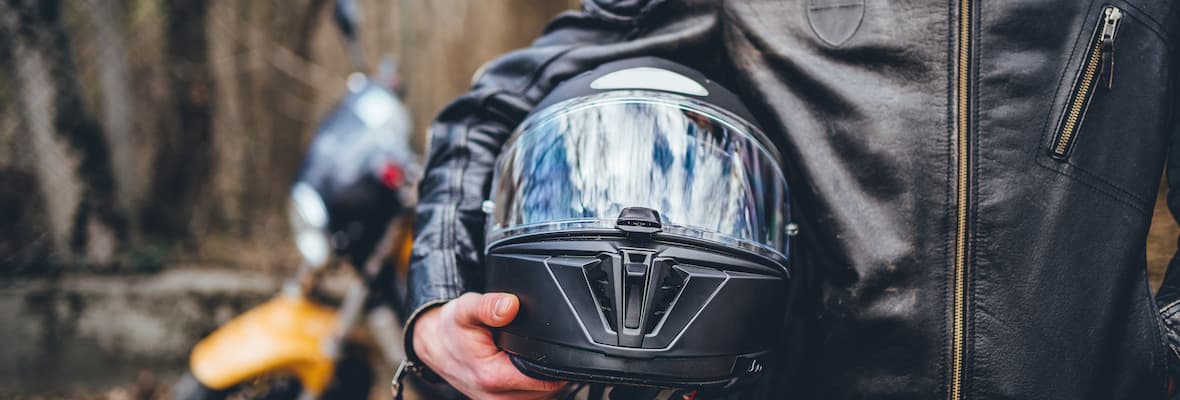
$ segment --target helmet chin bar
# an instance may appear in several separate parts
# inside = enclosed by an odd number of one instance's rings
[[[785,271],[761,256],[709,249],[658,235],[658,213],[650,209],[627,210],[621,214],[616,234],[564,232],[556,236],[527,237],[496,244],[488,253],[488,290],[514,293],[521,299],[521,312],[513,323],[497,332],[496,341],[525,373],[535,376],[568,380],[688,388],[725,386],[760,373],[767,352],[775,345],[783,324],[787,292]],[[622,223],[637,220],[646,223]]]

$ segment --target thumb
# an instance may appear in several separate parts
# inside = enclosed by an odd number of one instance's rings
[[[456,312],[456,319],[459,324],[470,327],[502,327],[508,325],[516,316],[519,310],[519,301],[517,297],[511,294],[499,293],[478,294],[468,293],[455,300]]]

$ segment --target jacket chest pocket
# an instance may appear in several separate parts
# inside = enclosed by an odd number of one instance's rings
[[[1169,100],[1168,48],[1149,19],[1127,4],[1095,4],[1091,9],[1066,64],[1045,130],[1043,147],[1036,156],[1039,164],[1082,182],[1093,188],[1142,210],[1151,210],[1168,142],[1165,133],[1170,123]]]

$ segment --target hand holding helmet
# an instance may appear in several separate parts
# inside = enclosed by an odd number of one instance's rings
[[[552,395],[564,385],[536,379],[655,388],[725,390],[760,375],[785,322],[788,287],[788,193],[779,155],[736,96],[689,67],[650,57],[611,62],[563,82],[544,98],[505,143],[495,165],[490,196],[482,208],[488,214],[485,287],[496,294],[468,294],[421,316],[413,327],[413,348],[429,367],[462,392],[474,398],[539,398]]]
[[[461,392],[471,398],[482,399],[537,399],[550,398],[566,385],[562,382],[540,380],[523,375],[509,360],[508,354],[500,350],[494,343],[490,329],[506,326],[515,318],[519,310],[519,302],[515,296],[501,293],[478,294],[468,293],[459,298],[425,312],[415,321],[412,341],[415,353],[434,371]]]

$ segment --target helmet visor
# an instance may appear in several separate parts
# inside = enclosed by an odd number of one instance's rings
[[[522,235],[594,229],[614,229],[619,212],[628,207],[645,207],[659,211],[664,234],[700,239],[786,259],[787,247],[785,229],[788,219],[787,186],[775,153],[757,128],[723,109],[679,95],[646,91],[614,91],[557,103],[528,118],[514,134],[498,159],[491,193],[493,205],[488,226],[488,244]]]

